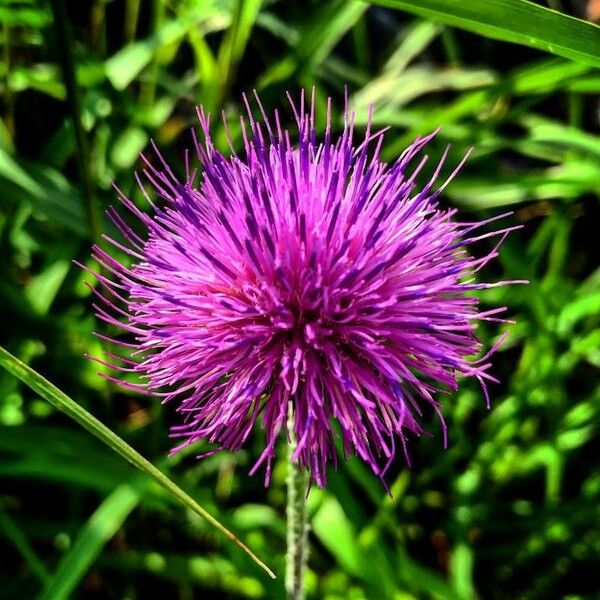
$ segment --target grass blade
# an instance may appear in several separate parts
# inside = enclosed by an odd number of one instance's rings
[[[72,51],[71,31],[64,0],[50,0],[54,17],[53,21],[57,38],[64,82],[67,92],[67,100],[73,124],[77,149],[78,164],[83,190],[87,205],[88,218],[92,240],[97,241],[101,238],[102,217],[95,191],[95,187],[90,167],[90,148],[82,120],[82,108],[80,91],[76,77],[76,66]]]
[[[4,537],[13,544],[32,572],[44,583],[48,581],[50,576],[45,565],[32,548],[25,534],[6,512],[0,506],[0,538]]]
[[[220,77],[220,102],[226,98],[237,68],[249,40],[251,32],[262,4],[262,0],[238,0],[234,12],[231,26],[226,32],[219,50],[218,61],[218,73]]]
[[[111,430],[64,393],[38,373],[22,362],[0,346],[0,366],[19,379],[56,408],[66,414],[116,452],[167,490],[183,504],[205,519],[213,526],[239,546],[262,568],[274,579],[274,574],[245,544],[194,500],[155,466],[142,456]]]
[[[368,7],[362,2],[342,0],[335,0],[329,3],[323,3],[309,17],[300,29],[300,34],[292,51],[276,62],[259,77],[258,89],[284,81],[304,72],[309,72],[331,55],[333,49],[340,40],[354,25],[361,17]]]
[[[74,543],[61,561],[52,577],[38,596],[38,600],[64,600],[69,598],[79,582],[86,573],[99,554],[106,542],[111,539],[140,500],[141,484],[123,484],[117,487],[100,505],[80,530]]]
[[[532,3],[526,0],[462,0],[424,0],[417,2],[410,0],[371,0],[371,4],[377,4],[391,8],[401,10],[484,36],[528,46],[594,66],[600,66],[600,27],[584,21]]]

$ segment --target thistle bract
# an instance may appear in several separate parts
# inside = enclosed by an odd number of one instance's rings
[[[440,415],[438,392],[456,390],[460,376],[491,380],[487,356],[475,360],[483,349],[474,332],[479,319],[496,320],[503,307],[481,312],[472,291],[498,284],[475,283],[475,272],[496,255],[499,244],[483,258],[474,258],[464,249],[470,242],[497,234],[501,241],[510,229],[478,234],[481,224],[454,221],[455,210],[443,210],[436,202],[445,185],[434,186],[442,164],[422,188],[414,182],[426,159],[417,157],[434,134],[418,139],[391,165],[379,159],[384,132],[370,129],[357,141],[352,115],[347,109],[343,132],[335,139],[330,130],[330,107],[322,142],[316,139],[313,101],[306,107],[302,96],[298,105],[291,103],[297,126],[293,133],[283,129],[277,111],[270,121],[257,100],[263,119],[242,118],[243,154],[227,156],[216,150],[211,140],[208,115],[198,109],[202,136],[193,138],[201,168],[192,170],[186,156],[187,177],[180,182],[159,154],[155,168],[146,158],[144,175],[152,190],[144,192],[153,209],[148,215],[121,193],[119,198],[140,225],[131,225],[113,208],[108,213],[123,240],[105,239],[133,258],[127,267],[97,245],[92,253],[105,272],[99,275],[97,316],[129,333],[129,341],[112,339],[120,350],[103,362],[116,369],[141,375],[138,383],[125,382],[120,375],[113,377],[124,385],[175,401],[181,420],[171,431],[183,447],[202,439],[231,450],[239,450],[257,425],[264,430],[265,445],[252,470],[265,463],[268,482],[280,431],[285,428],[290,403],[297,446],[292,459],[309,470],[312,481],[325,486],[327,465],[338,462],[335,441],[338,437],[345,456],[357,454],[382,478],[409,433],[421,434],[420,415],[427,404]]]

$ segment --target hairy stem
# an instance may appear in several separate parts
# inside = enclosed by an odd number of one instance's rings
[[[306,498],[307,496],[308,472],[299,468],[291,459],[297,443],[293,426],[293,404],[290,403],[288,413],[288,429],[290,433],[289,453],[290,459],[288,477],[287,522],[287,564],[285,584],[287,600],[304,600],[304,577],[308,555],[308,542],[307,538],[308,530]]]

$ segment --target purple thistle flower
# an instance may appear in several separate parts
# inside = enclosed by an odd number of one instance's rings
[[[436,393],[458,389],[458,377],[476,377],[485,391],[485,380],[496,381],[488,372],[488,358],[498,344],[482,358],[474,359],[483,349],[475,334],[477,320],[504,321],[497,316],[505,307],[481,312],[472,291],[511,282],[475,283],[474,274],[497,255],[501,242],[514,227],[477,235],[477,228],[507,215],[501,215],[479,223],[454,222],[455,210],[442,210],[436,201],[449,180],[434,190],[446,153],[429,182],[418,190],[414,180],[428,158],[422,158],[415,168],[408,166],[435,134],[418,139],[391,165],[378,158],[385,132],[367,129],[364,139],[354,142],[354,115],[346,110],[344,132],[335,140],[330,133],[330,104],[324,141],[317,142],[314,121],[314,99],[306,110],[303,95],[298,109],[290,99],[299,131],[297,144],[281,126],[277,111],[270,123],[257,99],[264,121],[255,122],[247,102],[248,122],[241,118],[245,155],[226,157],[213,147],[207,114],[198,109],[204,143],[193,137],[202,170],[201,178],[187,166],[187,179],[180,183],[161,156],[159,170],[143,157],[146,177],[163,204],[157,206],[137,179],[154,213],[148,216],[119,191],[120,200],[146,230],[140,237],[114,208],[107,213],[125,242],[104,238],[134,259],[129,268],[95,245],[92,254],[109,276],[95,274],[100,284],[96,316],[132,335],[132,344],[106,337],[125,351],[99,361],[119,371],[137,373],[144,383],[132,383],[107,375],[129,388],[175,400],[183,421],[171,433],[183,441],[176,450],[203,439],[234,451],[241,448],[258,420],[265,432],[265,448],[251,472],[265,462],[268,483],[280,430],[285,427],[290,402],[297,445],[292,459],[309,470],[312,481],[324,487],[328,462],[338,463],[334,440],[340,437],[345,457],[357,453],[381,479],[394,458],[399,440],[406,456],[406,433],[422,434],[419,418],[426,404],[436,412],[447,437]],[[492,235],[501,237],[496,247],[483,258],[472,258],[464,246]]]

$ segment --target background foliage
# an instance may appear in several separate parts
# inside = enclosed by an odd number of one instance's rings
[[[90,243],[108,228],[102,213],[114,201],[113,180],[143,205],[133,179],[139,153],[154,139],[181,173],[198,102],[231,119],[234,145],[239,146],[240,95],[256,87],[269,110],[282,104],[284,91],[317,86],[319,128],[324,128],[324,106],[329,95],[336,106],[334,125],[339,128],[345,88],[362,124],[372,103],[378,125],[391,125],[383,155],[391,160],[417,135],[444,126],[431,148],[432,162],[450,142],[453,165],[471,145],[476,150],[460,176],[449,186],[445,202],[463,209],[466,219],[480,219],[509,208],[524,228],[510,237],[487,278],[528,278],[531,285],[486,291],[483,303],[508,305],[517,322],[494,362],[502,383],[492,388],[493,410],[487,413],[481,391],[472,384],[444,400],[451,445],[445,453],[432,418],[432,436],[411,442],[412,469],[399,460],[390,471],[391,497],[357,460],[331,473],[329,489],[311,491],[312,550],[308,583],[310,598],[340,599],[600,598],[596,572],[600,553],[600,482],[598,421],[600,414],[600,269],[597,264],[600,175],[599,100],[600,37],[598,28],[564,15],[583,15],[584,3],[548,2],[558,13],[520,0],[380,1],[381,6],[343,0],[294,2],[249,0],[96,0],[89,2],[1,0],[0,132],[0,343],[41,373],[167,473],[282,575],[285,538],[285,464],[277,465],[270,489],[246,473],[261,444],[260,431],[245,452],[194,461],[194,452],[166,461],[172,409],[114,387],[95,375],[98,367],[82,355],[101,353],[85,275],[71,261],[88,261]],[[0,599],[282,598],[282,578],[272,581],[233,543],[2,369],[0,385]],[[484,326],[482,335],[490,345],[501,332]],[[226,149],[226,139],[217,122],[217,141]],[[599,5],[589,2],[591,18]]]

